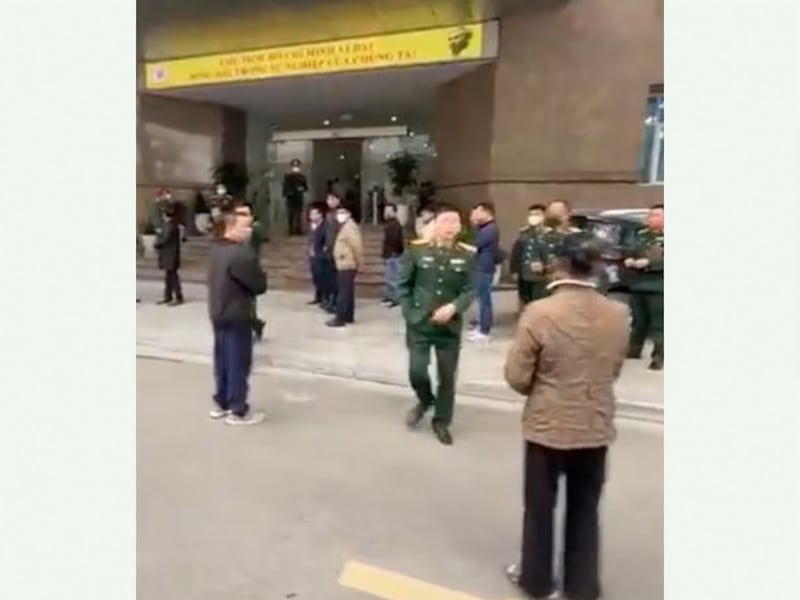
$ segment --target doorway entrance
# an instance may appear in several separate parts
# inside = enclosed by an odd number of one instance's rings
[[[350,139],[335,139],[315,140],[313,148],[312,183],[311,189],[316,191],[313,201],[322,201],[327,193],[331,191],[340,197],[344,205],[351,210],[356,221],[361,222],[363,216],[361,196],[362,151],[363,141],[360,137]]]

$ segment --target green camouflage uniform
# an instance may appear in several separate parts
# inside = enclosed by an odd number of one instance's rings
[[[646,338],[651,338],[654,344],[653,359],[663,362],[663,259],[664,237],[663,231],[655,231],[645,227],[638,230],[624,253],[626,258],[640,259],[645,258],[649,260],[649,265],[644,269],[625,268],[623,276],[630,290],[630,305],[632,320],[629,356],[639,358]]]
[[[527,226],[522,228],[511,252],[510,263],[511,272],[517,274],[517,285],[519,297],[523,305],[549,295],[546,289],[548,281],[546,272],[536,273],[531,269],[531,263],[540,262],[544,267],[547,263],[547,250],[544,240],[544,228],[540,226]]]
[[[580,232],[580,229],[569,226],[564,228],[559,228],[545,227],[542,236],[543,254],[544,258],[547,283],[553,280],[555,261],[561,254],[563,243],[566,237],[572,234]]]
[[[464,314],[473,300],[472,278],[475,248],[466,244],[458,243],[451,247],[442,247],[429,240],[418,240],[412,243],[404,254],[398,284],[398,297],[406,324],[406,338],[409,355],[409,378],[420,405],[426,409],[435,406],[434,420],[444,425],[449,425],[452,419],[455,396],[455,379],[459,356]],[[449,323],[439,325],[431,322],[430,318],[435,309],[452,302],[456,308],[456,313]],[[431,347],[435,349],[438,371],[438,390],[434,396],[428,371]]]

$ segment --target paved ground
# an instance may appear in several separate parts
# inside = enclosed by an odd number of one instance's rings
[[[407,358],[404,339],[404,326],[398,310],[389,311],[373,301],[363,300],[358,303],[355,326],[342,329],[326,328],[324,323],[328,316],[315,307],[306,306],[307,296],[299,293],[273,291],[260,298],[259,312],[267,321],[267,340],[256,348],[256,371],[267,372],[272,368],[292,369],[407,387]],[[168,308],[154,305],[162,290],[158,283],[141,281],[137,285],[143,303],[137,306],[137,352],[140,356],[209,362],[211,338],[205,303],[205,287],[197,285],[186,285],[186,292],[189,303],[179,308]],[[495,293],[497,324],[493,341],[487,345],[465,344],[460,363],[458,383],[459,394],[518,403],[521,398],[509,389],[502,377],[502,368],[516,316],[516,295],[512,292]],[[617,385],[620,411],[625,415],[656,420],[663,420],[663,375],[646,370],[646,361],[628,361]]]
[[[211,376],[208,366],[139,359],[137,363],[137,455],[138,597],[142,600],[370,600],[503,600],[520,597],[504,580],[500,567],[515,554],[520,529],[521,459],[518,414],[503,403],[485,402],[486,407],[460,406],[454,428],[455,446],[442,448],[427,430],[410,433],[401,424],[410,394],[398,388],[306,375],[253,377],[253,402],[268,411],[269,421],[258,427],[239,429],[206,419]],[[609,481],[603,508],[604,581],[608,600],[655,600],[663,597],[663,436],[659,425],[622,421],[620,437],[610,456]],[[343,583],[374,593],[357,592],[337,582],[348,564]]]

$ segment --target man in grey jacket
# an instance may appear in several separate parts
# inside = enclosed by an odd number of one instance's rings
[[[228,425],[250,425],[259,423],[264,420],[264,413],[251,411],[247,401],[249,376],[251,371],[253,350],[252,319],[254,313],[256,297],[266,292],[267,286],[266,276],[251,246],[247,243],[252,232],[253,215],[248,207],[231,199],[220,206],[221,221],[217,236],[209,254],[207,287],[208,291],[208,309],[214,335],[214,371],[216,386],[214,397],[215,405],[210,412],[211,419],[224,419]]]

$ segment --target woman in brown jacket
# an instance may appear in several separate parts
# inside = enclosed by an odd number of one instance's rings
[[[529,304],[522,314],[505,366],[505,379],[514,390],[527,397],[522,419],[525,444],[524,522],[521,562],[508,569],[509,577],[533,598],[548,598],[556,589],[553,567],[553,516],[560,475],[566,478],[566,515],[563,563],[563,591],[568,600],[596,600],[601,594],[599,578],[599,523],[598,508],[604,482],[607,449],[615,437],[614,420],[615,400],[613,385],[625,360],[629,330],[629,312],[624,305],[606,298],[596,290],[591,278],[600,266],[600,252],[591,234],[577,233],[567,237],[556,263],[555,280],[548,286],[553,295]]]

